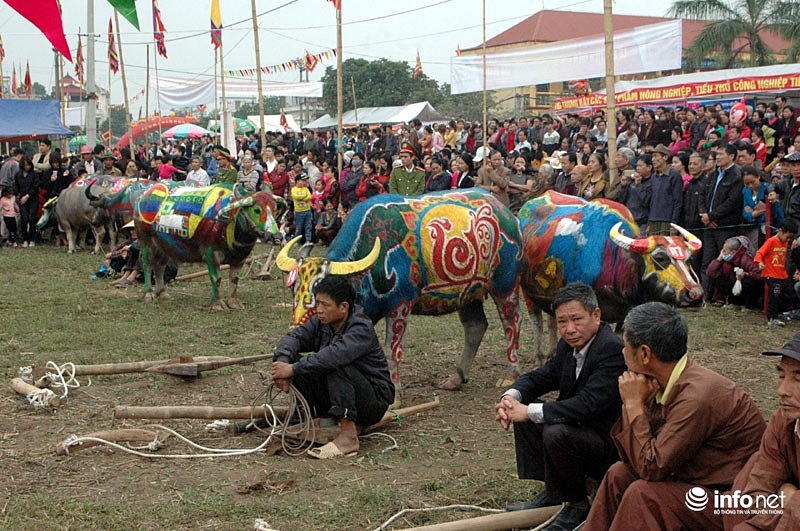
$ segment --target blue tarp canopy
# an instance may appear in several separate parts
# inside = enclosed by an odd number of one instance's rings
[[[74,132],[65,127],[61,121],[59,102],[55,100],[17,100],[1,99],[0,104],[0,141],[9,142],[37,139],[49,136],[74,136]]]

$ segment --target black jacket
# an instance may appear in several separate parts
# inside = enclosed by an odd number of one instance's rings
[[[690,180],[684,191],[683,208],[681,222],[681,226],[689,230],[705,228],[700,219],[700,213],[707,211],[705,204],[706,199],[707,177],[703,175],[697,179]]]
[[[291,362],[294,374],[328,373],[345,366],[351,366],[360,372],[370,381],[377,395],[391,404],[395,397],[395,387],[391,380],[385,355],[372,323],[360,306],[356,305],[341,330],[336,334],[332,327],[321,323],[319,318],[316,314],[306,323],[288,332],[277,344],[273,361]],[[307,356],[300,356],[304,352],[312,352]]]
[[[710,221],[715,222],[720,229],[741,224],[743,207],[743,181],[740,167],[734,164],[725,170],[722,180],[716,185],[717,172],[712,172],[708,177],[708,185],[706,193],[706,205]],[[714,191],[716,187],[716,195]]]
[[[562,338],[558,342],[555,355],[543,366],[524,375],[513,384],[512,388],[518,390],[522,396],[521,403],[528,404],[537,400],[540,396],[552,391],[559,391],[557,401],[545,403],[543,407],[545,424],[574,424],[586,425],[609,437],[611,428],[621,414],[622,404],[618,389],[618,378],[626,369],[622,352],[623,342],[612,330],[607,323],[603,321],[588,351],[579,378],[575,378],[576,361],[573,355],[573,349]]]

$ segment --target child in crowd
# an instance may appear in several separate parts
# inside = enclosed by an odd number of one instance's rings
[[[304,173],[300,173],[296,178],[296,182],[291,192],[294,209],[294,213],[295,227],[294,236],[304,236],[304,243],[312,243],[312,232],[313,224],[312,220],[311,203],[312,195],[308,185],[308,176]]]
[[[794,220],[786,219],[781,224],[775,236],[769,238],[757,252],[754,261],[759,265],[762,275],[768,287],[768,326],[773,327],[781,327],[786,325],[779,317],[786,305],[786,301],[793,292],[793,288],[788,276],[786,265],[790,242],[794,239],[798,230],[797,224]]]
[[[5,188],[2,192],[2,196],[0,199],[0,210],[9,235],[8,239],[5,243],[5,247],[17,247],[16,239],[17,229],[16,217],[19,213],[19,205],[17,204],[14,192],[12,188]]]

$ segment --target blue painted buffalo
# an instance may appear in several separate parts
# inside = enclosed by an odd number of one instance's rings
[[[458,311],[465,333],[465,346],[457,371],[442,384],[443,389],[456,389],[466,382],[471,364],[488,325],[483,308],[484,299],[490,295],[497,306],[505,331],[511,380],[519,374],[518,357],[519,330],[518,277],[521,254],[521,237],[518,223],[511,212],[490,195],[479,191],[457,191],[410,197],[389,194],[379,195],[358,204],[351,212],[324,257],[308,257],[309,247],[304,247],[296,258],[290,258],[290,253],[298,239],[293,240],[277,255],[276,266],[290,274],[287,281],[294,293],[293,325],[302,324],[314,314],[315,306],[312,285],[328,274],[352,275],[364,272],[358,288],[358,301],[373,321],[386,320],[386,350],[392,361],[391,374],[396,386],[400,383],[399,368],[403,354],[403,344],[409,314],[440,315]]]
[[[569,282],[581,281],[593,287],[597,295],[603,320],[620,324],[631,307],[649,301],[659,301],[678,306],[696,306],[702,304],[702,288],[695,274],[686,262],[687,258],[701,249],[701,240],[679,226],[672,225],[680,236],[671,237],[659,236],[641,237],[639,229],[627,208],[620,204],[606,200],[588,202],[580,198],[550,191],[525,203],[518,214],[524,241],[523,263],[520,281],[525,300],[540,332],[541,310],[552,314],[551,305],[556,290]],[[537,355],[542,362],[541,348],[537,348]]]
[[[171,258],[178,262],[205,262],[208,268],[212,289],[212,303],[216,309],[242,309],[243,305],[236,295],[239,275],[242,265],[260,237],[265,238],[267,233],[278,232],[272,213],[276,205],[271,193],[263,192],[246,195],[240,186],[218,185],[202,188],[182,187],[172,190],[161,182],[144,191],[135,204],[134,213],[135,228],[140,241],[145,281],[146,301],[165,295],[163,273],[167,260]],[[218,267],[222,263],[230,265],[229,287],[226,301],[219,298],[220,275]],[[155,289],[151,286],[150,271],[155,273]]]

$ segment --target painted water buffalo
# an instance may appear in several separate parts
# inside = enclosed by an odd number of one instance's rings
[[[519,375],[518,350],[520,317],[518,299],[518,277],[521,254],[521,238],[518,222],[510,211],[490,195],[477,191],[455,191],[412,197],[389,194],[379,195],[358,204],[351,212],[324,257],[308,257],[309,246],[304,247],[296,259],[289,256],[297,238],[284,247],[276,260],[277,267],[289,273],[288,282],[294,293],[293,325],[303,324],[313,315],[315,307],[312,286],[327,274],[350,275],[364,271],[358,290],[358,302],[375,323],[383,317],[386,322],[386,352],[391,358],[391,376],[396,385],[400,384],[399,371],[409,314],[441,315],[457,311],[464,329],[465,344],[457,372],[441,384],[444,389],[457,389],[467,381],[471,364],[488,325],[483,306],[486,297],[491,296],[497,306],[505,331],[510,374],[507,380]]]
[[[549,192],[525,203],[518,214],[524,241],[523,262],[520,280],[522,290],[534,321],[534,328],[541,332],[541,310],[552,314],[551,305],[555,292],[566,283],[580,281],[593,287],[597,295],[603,320],[620,324],[630,308],[647,301],[658,301],[683,307],[700,305],[702,301],[702,288],[695,274],[686,262],[686,258],[702,249],[698,238],[677,225],[672,226],[681,236],[657,236],[641,237],[639,229],[627,208],[620,204],[606,200],[588,202],[582,199],[553,192]],[[542,351],[538,348],[537,356],[542,362]],[[535,330],[537,342],[541,335]]]
[[[172,190],[164,183],[157,183],[143,192],[135,204],[134,213],[135,228],[140,242],[145,281],[145,299],[149,300],[166,295],[163,276],[166,261],[171,258],[178,262],[206,262],[211,282],[212,303],[216,309],[243,309],[243,304],[236,296],[239,274],[243,264],[259,238],[278,231],[273,216],[275,201],[270,193],[262,192],[246,195],[242,186],[216,185],[202,188],[182,187]],[[219,299],[220,264],[230,264],[228,296],[225,300]],[[155,277],[155,290],[151,285],[151,270]]]
[[[109,186],[103,186],[95,184],[84,187],[85,194],[91,205],[97,209],[97,214],[94,221],[96,225],[116,218],[121,226],[133,219],[134,205],[143,192],[151,187],[155,182],[147,179],[121,179]]]

